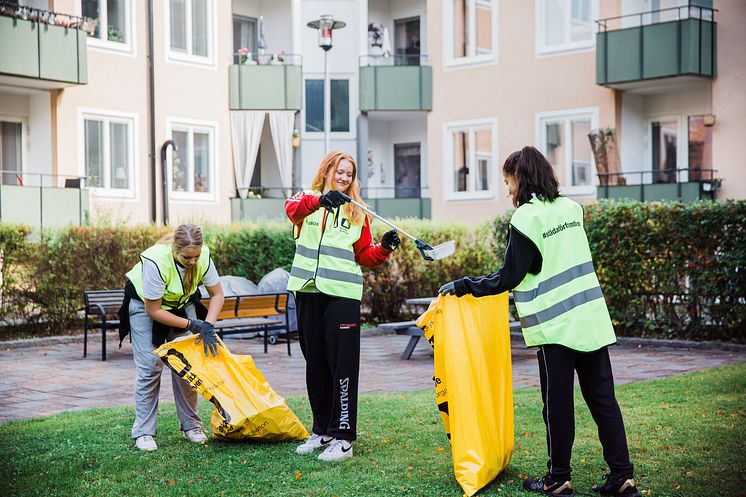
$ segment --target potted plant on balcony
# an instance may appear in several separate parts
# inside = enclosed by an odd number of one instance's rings
[[[249,56],[249,52],[248,48],[243,47],[238,49],[237,53],[239,56],[239,63],[244,65],[247,61]]]
[[[298,129],[294,129],[292,133],[292,147],[297,149],[300,145],[300,138]]]

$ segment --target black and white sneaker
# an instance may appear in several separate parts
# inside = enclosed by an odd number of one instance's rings
[[[352,443],[346,440],[336,439],[317,457],[320,460],[329,462],[334,461],[340,461],[351,458],[353,455]]]
[[[325,448],[332,442],[334,441],[334,438],[329,436],[324,435],[312,434],[304,443],[300,445],[296,448],[295,452],[302,455],[311,453],[318,449]]]
[[[592,486],[593,491],[605,496],[639,497],[641,497],[639,492],[636,488],[635,483],[633,478],[615,478],[608,474],[603,476],[603,482]]]
[[[529,491],[539,493],[545,495],[571,497],[575,495],[570,480],[562,480],[556,481],[548,474],[543,477],[536,479],[527,479],[523,481],[523,488]]]

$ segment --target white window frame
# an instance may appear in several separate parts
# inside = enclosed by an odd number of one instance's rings
[[[591,18],[591,36],[589,40],[552,45],[546,45],[545,17],[546,7],[546,0],[535,0],[535,54],[536,58],[582,52],[594,51],[596,43],[596,35],[598,26],[595,20],[599,18],[599,0],[590,0]],[[565,0],[565,15],[566,33],[571,34],[571,0]]]
[[[219,153],[218,149],[219,139],[217,122],[197,120],[187,118],[170,117],[166,118],[166,131],[168,139],[173,139],[173,131],[187,132],[191,150],[193,151],[193,135],[195,131],[207,133],[209,137],[209,176],[212,187],[210,192],[174,191],[172,183],[173,173],[173,156],[171,152],[167,170],[167,185],[169,201],[188,203],[196,202],[216,204],[219,197],[219,180],[217,172],[217,166],[219,159]],[[187,174],[189,184],[193,190],[193,174]],[[185,153],[180,149],[179,154]]]
[[[129,188],[125,189],[106,187],[87,187],[93,196],[105,198],[137,200],[138,170],[138,142],[137,138],[138,122],[138,114],[111,110],[79,107],[78,112],[77,123],[78,131],[78,175],[87,178],[85,159],[85,123],[86,119],[104,121],[104,174],[108,175],[110,171],[110,153],[109,124],[112,122],[128,124],[128,160]]]
[[[208,21],[207,26],[210,31],[207,36],[208,44],[208,56],[203,56],[193,55],[191,22],[192,16],[192,0],[187,0],[186,19],[186,34],[187,54],[171,50],[170,0],[165,0],[164,3],[164,44],[166,51],[166,58],[168,62],[191,65],[206,66],[216,70],[215,55],[217,44],[217,15],[216,0],[207,0]]]
[[[442,142],[443,146],[443,197],[445,202],[473,200],[487,200],[496,198],[498,194],[499,183],[498,179],[497,154],[498,138],[497,140],[498,122],[496,117],[478,119],[447,122],[443,124]],[[470,132],[470,142],[475,131],[489,129],[492,135],[491,154],[478,153],[475,146],[470,147],[474,152],[473,156],[467,158],[467,167],[477,169],[479,159],[489,158],[491,162],[489,174],[490,174],[489,190],[459,192],[455,190],[453,170],[454,170],[453,157],[454,150],[453,143],[453,132],[466,131]],[[469,174],[473,187],[477,177],[477,174]]]
[[[445,69],[454,69],[484,65],[497,64],[499,59],[498,54],[498,31],[499,25],[498,20],[499,0],[492,0],[492,49],[490,53],[480,54],[477,52],[476,41],[476,16],[469,20],[470,28],[469,33],[474,42],[469,44],[474,48],[474,54],[463,57],[454,58],[454,30],[453,21],[454,17],[453,0],[445,0],[443,3],[443,46],[445,50],[443,60]],[[473,5],[475,12],[476,5],[483,3],[479,0],[464,0]]]
[[[688,126],[688,116],[697,114],[676,115],[668,114],[663,114],[659,115],[646,116],[644,122],[645,127],[643,132],[644,150],[644,168],[643,183],[648,183],[652,181],[652,141],[651,126],[653,122],[675,121],[677,132],[677,151],[676,155],[677,169],[688,169],[688,149],[689,145]],[[679,182],[688,180],[688,171],[675,173],[676,181]],[[633,174],[633,181],[636,179]]]
[[[27,157],[28,153],[27,134],[29,129],[28,127],[26,118],[22,117],[5,115],[0,114],[0,121],[5,122],[21,123],[21,170],[17,172],[23,179],[23,173],[27,171]],[[43,177],[40,181],[41,185],[43,182]],[[1,175],[6,173],[0,173]]]
[[[330,86],[332,80],[348,80],[348,96],[349,100],[348,107],[350,128],[348,132],[330,131],[330,139],[337,140],[351,140],[356,139],[356,115],[358,104],[358,84],[355,74],[347,73],[342,74],[329,74]],[[324,140],[325,136],[324,131],[306,131],[306,80],[324,80],[324,73],[304,73],[303,77],[301,118],[302,126],[301,135],[303,139],[316,140]]]
[[[546,122],[566,121],[564,143],[572,143],[572,139],[568,141],[567,136],[571,137],[572,129],[567,124],[574,119],[589,119],[591,131],[598,129],[599,115],[598,106],[572,109],[535,113],[535,139],[536,146],[546,157],[547,153],[546,144]],[[598,181],[594,154],[591,149],[591,180],[589,185],[571,185],[572,179],[572,147],[566,147],[565,154],[566,169],[564,178],[557,177],[560,183],[560,192],[565,195],[574,195],[578,196],[595,194]]]
[[[101,11],[100,31],[105,24],[107,31],[107,39],[103,39],[90,36],[87,37],[87,46],[96,50],[120,52],[130,55],[136,56],[136,43],[133,43],[137,36],[136,27],[136,23],[132,21],[135,14],[135,9],[132,0],[119,0],[124,2],[126,20],[125,22],[127,43],[108,41],[108,30],[107,13],[107,4],[106,0],[99,0]],[[76,0],[75,5],[75,15],[82,16],[82,0]]]

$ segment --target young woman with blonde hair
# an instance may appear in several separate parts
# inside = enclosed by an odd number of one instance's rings
[[[362,210],[350,203],[342,193],[362,203],[355,162],[349,154],[341,151],[332,151],[324,157],[312,181],[311,189],[298,193],[285,202],[286,213],[295,227],[296,251],[287,290],[295,292],[301,350],[306,360],[306,381],[309,400],[313,414],[313,435],[295,450],[300,454],[309,454],[318,449],[325,449],[318,457],[324,461],[339,461],[353,456],[352,443],[356,438],[357,401],[360,345],[360,304],[363,288],[362,266],[370,268],[383,264],[401,242],[394,229],[385,233],[380,244],[373,243],[368,218]]]
[[[156,450],[157,408],[163,362],[151,351],[165,342],[190,332],[199,333],[206,356],[219,354],[217,336],[213,326],[224,300],[222,287],[208,248],[204,245],[201,229],[194,224],[183,224],[140,254],[140,261],[126,274],[125,303],[121,312],[120,340],[130,333],[136,370],[135,393],[135,420],[131,433],[137,448],[146,451]],[[178,419],[185,438],[193,443],[204,443],[207,439],[202,430],[202,421],[198,414],[198,394],[181,378],[171,372],[173,391]],[[201,304],[198,289],[200,283],[204,284],[211,298],[208,310]]]

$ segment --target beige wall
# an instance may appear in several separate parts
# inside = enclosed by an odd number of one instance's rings
[[[130,113],[136,115],[135,148],[136,193],[133,199],[116,199],[92,196],[93,218],[134,223],[145,223],[151,220],[151,174],[149,134],[147,16],[147,0],[133,0],[136,23],[133,54],[88,47],[88,84],[65,89],[52,103],[57,116],[53,128],[57,129],[57,157],[58,171],[63,174],[83,174],[83,158],[79,145],[82,134],[79,123],[79,110],[84,109]],[[154,1],[155,118],[155,146],[157,178],[157,216],[160,221],[162,211],[160,147],[167,139],[167,118],[208,122],[216,127],[216,162],[215,171],[217,190],[215,201],[169,201],[170,224],[187,221],[226,223],[230,221],[230,200],[234,186],[230,137],[228,99],[228,67],[232,61],[232,32],[224,27],[231,25],[231,2],[217,1],[217,42],[213,68],[166,61],[165,2]],[[64,12],[74,12],[74,1],[56,2],[53,9]]]
[[[716,116],[716,123],[713,128],[713,165],[717,172],[717,176],[723,179],[722,188],[718,195],[719,199],[733,198],[738,199],[746,199],[746,168],[743,147],[743,142],[746,135],[746,56],[744,50],[746,46],[746,31],[743,26],[746,19],[746,2],[739,0],[715,0],[714,7],[720,11],[716,13],[717,31],[717,76],[712,83],[712,98],[713,112]]]
[[[595,50],[539,58],[535,57],[534,38],[535,1],[501,0],[498,4],[498,63],[471,68],[443,68],[443,17],[441,1],[429,0],[428,5],[428,32],[439,34],[430,37],[428,49],[433,70],[433,110],[428,117],[429,190],[433,200],[433,219],[453,219],[475,223],[492,217],[511,208],[500,172],[504,158],[511,152],[525,145],[537,145],[535,113],[597,106],[600,126],[615,126],[615,93],[595,84]],[[495,198],[484,200],[443,201],[443,161],[452,159],[443,155],[443,126],[446,122],[496,117],[498,132],[494,171],[498,186]],[[602,2],[600,4],[600,17],[615,15],[613,9],[618,2]]]

